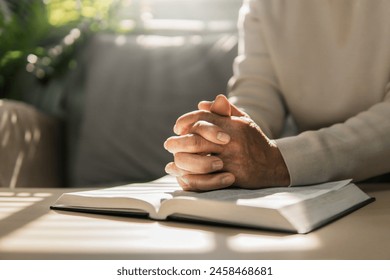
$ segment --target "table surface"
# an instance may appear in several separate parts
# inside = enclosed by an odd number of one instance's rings
[[[89,214],[50,210],[49,206],[64,192],[72,191],[77,189],[12,189],[0,188],[0,259],[305,259],[390,259],[390,182],[380,184],[358,184],[358,186],[370,195],[375,197],[376,201],[346,216],[308,234],[294,234],[220,226],[172,222],[159,222],[146,219]]]

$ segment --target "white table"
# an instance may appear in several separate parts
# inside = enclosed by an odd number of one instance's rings
[[[357,184],[365,191],[376,198],[376,201],[334,222],[306,235],[291,234],[239,228],[174,222],[160,222],[136,218],[108,216],[57,211],[48,209],[61,193],[72,191],[74,189],[12,189],[0,188],[0,259],[386,259],[390,259],[390,183],[384,184]]]

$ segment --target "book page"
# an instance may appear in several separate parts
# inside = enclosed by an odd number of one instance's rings
[[[180,191],[176,191],[174,194],[174,198],[185,197],[189,197],[197,199],[204,199],[225,202],[233,202],[238,205],[252,206],[257,207],[276,209],[292,204],[298,203],[311,198],[322,195],[333,190],[336,190],[348,184],[352,180],[344,180],[342,181],[325,183],[316,185],[297,187],[286,187],[268,188],[252,190],[236,188],[230,188],[200,193]]]
[[[309,200],[302,201],[304,203],[293,205],[289,205],[280,210],[283,215],[291,221],[298,230],[298,232],[307,232],[330,219],[352,208],[352,209],[365,201],[372,201],[369,196],[362,191],[353,184],[349,184],[336,192],[329,192],[322,196],[321,199]]]
[[[154,216],[155,216],[159,209],[162,201],[168,200],[172,198],[175,191],[181,189],[179,185],[160,183],[142,183],[138,184],[132,184],[115,187],[77,192],[64,193],[56,202],[54,206],[65,208],[79,208],[94,209],[121,210],[131,212],[140,212],[136,209],[145,211]]]

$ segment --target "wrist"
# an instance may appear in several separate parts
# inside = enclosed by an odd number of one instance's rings
[[[274,186],[279,186],[283,187],[290,186],[291,181],[290,179],[290,175],[287,166],[281,153],[275,142],[276,141],[271,141],[272,145],[271,151],[272,151],[271,161],[273,164],[271,173],[272,172],[271,176],[275,179],[273,183],[274,183]]]

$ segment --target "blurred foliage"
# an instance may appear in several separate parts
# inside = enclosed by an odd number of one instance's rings
[[[118,8],[120,0],[0,0],[0,98],[15,98],[9,95],[9,90],[18,72],[24,69],[44,83],[51,78],[77,66],[73,58],[78,46],[88,35],[101,30],[109,29],[111,25],[109,21],[112,10]]]
[[[54,26],[59,26],[68,25],[72,23],[78,23],[82,19],[87,19],[85,18],[94,19],[107,19],[109,14],[110,7],[113,1],[113,0],[100,1],[90,0],[75,1],[73,0],[47,0],[45,2],[47,6],[48,15],[49,23]]]
[[[18,98],[12,89],[18,78],[21,71],[27,72],[40,82],[44,84],[56,77],[61,76],[78,66],[75,59],[77,51],[91,34],[102,31],[120,33],[120,34],[161,32],[158,34],[187,34],[191,28],[186,30],[186,21],[181,19],[210,20],[221,20],[222,27],[214,29],[218,32],[235,29],[235,15],[241,0],[103,0],[0,0],[0,98]],[[161,25],[162,21],[157,21],[164,18],[177,19],[177,29]],[[199,24],[205,28],[217,27],[215,22]],[[147,23],[153,23],[153,19],[157,19],[151,26]],[[155,28],[158,24],[162,30]]]

